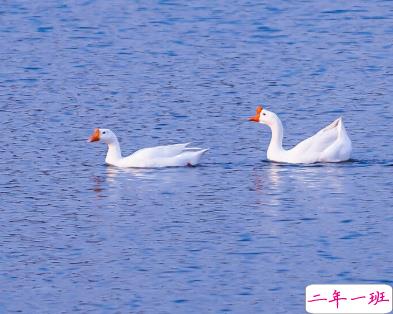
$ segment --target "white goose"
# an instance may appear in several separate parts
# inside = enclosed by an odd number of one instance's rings
[[[305,163],[328,162],[339,162],[349,160],[352,152],[352,145],[346,131],[341,117],[337,119],[329,125],[321,130],[311,137],[301,142],[291,149],[286,151],[282,146],[283,134],[283,127],[281,122],[276,114],[263,108],[259,105],[256,111],[256,115],[250,118],[249,121],[258,122],[266,125],[270,127],[272,134],[270,143],[267,152],[267,158],[272,161],[290,163]]]
[[[109,129],[102,129],[96,128],[88,140],[88,142],[102,141],[108,145],[108,150],[105,161],[107,164],[125,168],[129,167],[142,168],[168,167],[177,166],[193,166],[199,163],[199,161],[202,156],[208,149],[194,148],[188,148],[189,143],[183,144],[178,144],[154,147],[141,149],[126,157],[122,157],[120,146],[117,138],[113,131]]]

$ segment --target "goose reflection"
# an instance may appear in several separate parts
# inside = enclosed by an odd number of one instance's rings
[[[120,168],[116,167],[108,166],[106,170],[107,177],[107,181],[112,183],[115,182],[116,178],[128,177],[129,178],[156,179],[157,175],[149,169],[141,168]]]
[[[307,191],[313,191],[317,194],[326,193],[339,194],[345,192],[345,185],[343,181],[344,177],[343,169],[346,165],[333,164],[325,165],[316,164],[311,166],[309,165],[293,165],[269,162],[258,168],[253,170],[254,186],[255,191],[263,196],[260,200],[263,204],[270,205],[279,205],[283,202],[304,194]]]
[[[134,183],[138,185],[142,184],[143,185],[148,183],[149,186],[157,185],[157,187],[162,185],[185,184],[192,183],[194,180],[199,181],[200,173],[194,168],[175,167],[159,168],[124,168],[112,167],[108,166],[106,170],[106,175],[107,182],[112,184],[122,182],[125,180],[129,181],[134,181]]]

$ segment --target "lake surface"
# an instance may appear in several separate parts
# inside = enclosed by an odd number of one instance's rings
[[[392,283],[393,179],[393,41],[393,1],[239,1],[80,1],[17,1],[2,1],[0,12],[0,313],[304,313],[304,288],[311,283]],[[296,165],[277,164],[266,161],[266,151],[271,134],[267,127],[246,121],[259,103],[279,114],[285,127],[285,146],[290,147],[342,115],[354,146],[353,161],[338,164]],[[106,146],[101,143],[85,143],[95,126],[110,128],[117,133],[125,155],[141,147],[187,142],[210,149],[199,167],[133,170],[121,170],[104,165]]]

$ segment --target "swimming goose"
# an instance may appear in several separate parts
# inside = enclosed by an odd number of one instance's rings
[[[105,161],[107,164],[119,167],[125,168],[129,167],[142,168],[185,166],[193,166],[198,164],[202,156],[208,149],[188,147],[190,143],[159,146],[141,149],[126,157],[122,157],[120,146],[117,138],[114,132],[109,129],[102,129],[96,128],[91,136],[89,137],[88,142],[102,141],[108,145],[108,150]]]
[[[248,119],[251,121],[261,123],[270,127],[271,131],[271,138],[267,153],[267,158],[272,161],[290,163],[302,163],[331,162],[339,162],[349,160],[352,152],[352,145],[345,129],[343,121],[341,117],[337,119],[314,135],[304,140],[291,149],[286,150],[282,147],[283,135],[283,127],[281,121],[275,113],[262,108],[262,106],[258,106],[256,110],[256,115]]]

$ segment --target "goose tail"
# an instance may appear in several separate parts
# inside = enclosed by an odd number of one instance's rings
[[[343,117],[341,116],[335,121],[337,121],[337,125],[338,135],[339,137],[346,136],[346,131],[344,126]]]
[[[184,153],[185,154],[187,155],[187,165],[192,166],[193,166],[197,165],[202,157],[209,149],[191,148],[187,149],[186,149]]]

